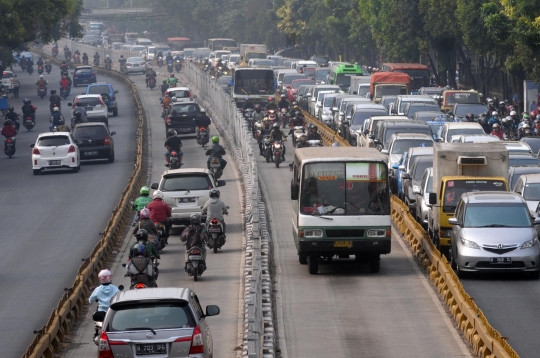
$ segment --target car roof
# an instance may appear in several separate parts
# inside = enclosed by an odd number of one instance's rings
[[[426,123],[421,121],[405,120],[401,120],[403,121],[394,121],[396,122],[388,121],[384,121],[383,123],[387,126],[395,126],[407,128],[413,126],[424,127],[428,127],[430,126]]]
[[[78,66],[74,69],[76,70],[81,69],[92,69],[93,71],[93,67],[91,66],[85,65],[83,66]]]
[[[88,123],[83,123],[77,124],[77,125],[74,129],[85,127],[92,127],[99,126],[106,127],[106,126],[104,122],[86,122]]]
[[[376,120],[390,120],[394,121],[401,120],[405,120],[410,121],[410,119],[406,116],[387,115],[383,115],[379,116],[380,115],[373,116],[372,114],[371,119]]]
[[[457,128],[478,128],[482,129],[481,125],[479,123],[473,122],[446,122],[445,125],[446,126],[450,129]]]
[[[106,85],[113,86],[110,83],[106,82],[95,82],[97,83],[88,84],[88,87],[92,86],[101,85]]]
[[[397,142],[397,140],[406,139],[422,139],[429,138],[432,142],[432,138],[428,135],[424,133],[394,133],[393,135],[392,133],[391,139],[394,138]]]
[[[491,203],[495,202],[518,203],[524,203],[524,199],[518,194],[513,192],[500,192],[496,191],[494,192],[485,191],[481,192],[468,192],[464,193],[462,197],[465,202],[472,203]]]
[[[358,110],[361,110],[366,109],[364,110],[380,109],[386,111],[386,108],[382,105],[381,104],[369,103],[365,102],[367,103],[357,103],[355,106],[355,112],[358,112]]]
[[[69,137],[69,132],[43,132],[45,133],[40,133],[38,136],[38,138],[50,136],[56,136],[60,133],[64,134]]]
[[[210,174],[209,170],[205,168],[180,168],[182,169],[178,169],[166,170],[163,174],[163,176],[171,174],[186,174],[199,173],[203,173]]]
[[[540,173],[536,173],[534,174],[525,174],[521,175],[521,178],[525,179],[524,181],[527,183],[540,183]]]
[[[426,95],[400,95],[396,97],[403,99],[401,100],[417,100],[415,99],[421,100],[425,100],[434,101],[434,98],[430,96]]]
[[[530,146],[527,143],[518,141],[504,141],[503,144],[509,148],[524,148],[530,150],[531,150]]]
[[[411,156],[415,155],[420,156],[431,154],[433,154],[433,147],[410,147],[409,150]]]
[[[162,288],[146,288],[142,290],[132,290],[120,291],[112,298],[111,302],[111,306],[116,304],[134,301],[146,300],[177,299],[188,301],[190,296],[190,289],[186,288],[166,287]]]

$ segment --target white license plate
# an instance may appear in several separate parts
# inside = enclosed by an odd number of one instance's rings
[[[217,228],[210,228],[209,227],[208,232],[217,232],[217,233],[221,232],[221,229]]]
[[[194,203],[196,201],[194,197],[191,197],[187,198],[177,198],[177,202],[180,204],[190,203]]]
[[[512,261],[511,257],[498,257],[494,258],[491,258],[490,261],[491,264],[511,264],[512,262]]]
[[[219,163],[215,164],[216,163],[212,163],[211,166],[213,168],[220,168],[221,166]]]
[[[98,155],[99,152],[97,151],[92,151],[90,152],[83,152],[83,155],[87,156]]]
[[[198,255],[195,255],[191,256],[190,254],[189,259],[191,261],[193,261],[198,260],[196,261],[202,260],[202,256]]]
[[[61,160],[51,160],[50,162],[49,160],[49,165],[61,165]]]
[[[192,130],[189,128],[180,128],[176,130],[179,132],[189,132]]]

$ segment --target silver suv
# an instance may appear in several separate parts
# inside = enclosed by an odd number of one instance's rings
[[[147,288],[143,290],[131,290],[119,293],[113,297],[110,308],[106,314],[98,344],[100,356],[133,358],[143,356],[157,356],[165,358],[213,358],[213,343],[210,329],[206,321],[206,317],[218,315],[220,311],[218,306],[210,305],[203,311],[196,294],[188,288]]]
[[[456,207],[455,217],[448,220],[452,226],[450,258],[451,264],[460,278],[471,272],[529,272],[532,278],[536,279],[540,278],[540,247],[537,233],[533,225],[540,223],[540,218],[532,219],[525,201],[518,193],[504,192],[469,192],[462,195]]]

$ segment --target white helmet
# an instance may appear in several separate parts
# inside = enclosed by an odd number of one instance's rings
[[[112,274],[109,269],[104,269],[99,272],[98,277],[99,281],[101,284],[110,283],[112,282]]]
[[[172,102],[176,102],[177,99],[174,95],[171,99]]]
[[[58,107],[54,107],[53,110],[54,111],[56,112],[60,110],[59,109]]]
[[[517,112],[513,110],[510,112],[510,116],[518,115],[517,114]]]
[[[498,116],[498,112],[494,111],[492,112],[492,116]]]
[[[109,58],[109,55],[106,55],[106,58]]]
[[[162,191],[158,190],[156,190],[155,192],[154,190],[153,197],[154,199],[159,198],[159,199],[163,199],[163,195],[164,196]]]
[[[43,77],[43,75],[40,75],[40,79],[44,78]]]

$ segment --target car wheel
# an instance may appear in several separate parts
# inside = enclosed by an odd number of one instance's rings
[[[540,279],[540,271],[533,271],[535,272],[530,272],[529,275],[530,278],[533,279],[537,280]]]
[[[33,174],[35,175],[39,175],[41,171],[40,169],[33,169]]]
[[[309,274],[314,275],[315,275],[318,273],[319,261],[319,256],[315,254],[313,254],[309,256],[309,264],[308,268],[309,270]]]
[[[113,108],[113,109],[112,113],[114,117],[117,117],[118,115],[118,108]]]
[[[110,163],[113,163],[115,160],[115,154],[113,150],[111,154],[108,158],[108,162]]]
[[[74,173],[78,173],[80,169],[80,164],[79,166],[72,168],[72,172]]]
[[[307,256],[303,254],[299,254],[298,256],[299,260],[299,263],[303,265],[306,265],[308,263],[307,260]]]
[[[380,256],[378,255],[375,256],[369,259],[369,264],[370,272],[373,273],[378,273],[380,269]]]

